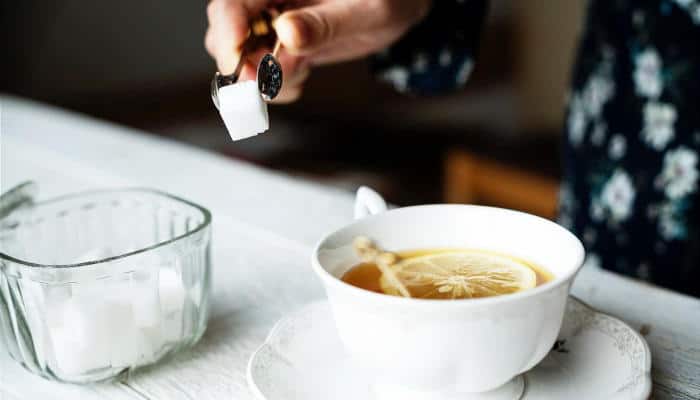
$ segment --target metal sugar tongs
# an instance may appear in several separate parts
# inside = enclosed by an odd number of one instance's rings
[[[251,21],[248,36],[241,49],[241,55],[233,74],[224,75],[217,71],[214,76],[211,83],[211,96],[214,104],[219,110],[219,103],[218,92],[220,88],[237,82],[248,55],[258,49],[265,47],[272,47],[273,51],[264,55],[258,65],[256,78],[261,95],[266,102],[275,98],[281,90],[283,78],[281,66],[277,58],[282,44],[277,37],[276,32],[272,24],[274,20],[280,13],[276,10],[267,10]]]

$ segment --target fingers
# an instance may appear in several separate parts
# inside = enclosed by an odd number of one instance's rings
[[[323,1],[307,6],[285,12],[275,21],[275,27],[279,38],[283,45],[293,54],[308,54],[317,51],[332,42],[348,38],[352,36],[364,35],[379,42],[384,40],[376,36],[390,31],[390,36],[397,37],[411,26],[421,20],[428,12],[432,3],[428,0],[341,0],[337,1]]]
[[[307,56],[310,64],[314,66],[336,63],[352,60],[364,57],[386,48],[387,44],[392,42],[400,36],[400,32],[388,30],[381,32],[377,32],[370,35],[361,34],[338,39],[323,46],[311,54]]]
[[[288,103],[297,100],[302,94],[305,82],[309,75],[310,71],[306,58],[293,55],[283,48],[280,53],[278,58],[282,67],[283,73],[283,83],[281,92],[273,101],[273,103]]]
[[[306,81],[310,74],[310,68],[306,67],[301,67],[297,69],[294,75],[291,76],[286,82],[289,86],[294,87],[302,85]]]
[[[295,101],[299,99],[303,92],[303,86],[299,85],[294,87],[287,87],[283,88],[279,95],[275,99],[270,102],[276,104],[287,104]]]
[[[346,0],[342,1],[327,1],[306,7],[285,12],[276,20],[275,26],[279,39],[285,47],[294,54],[302,54],[312,52],[327,43],[344,36],[380,27],[387,18],[384,4],[388,1],[369,1]]]
[[[248,21],[249,10],[243,2],[232,0],[212,0],[207,7],[207,15],[209,23],[209,27],[205,36],[205,46],[210,55],[215,59],[219,71],[224,74],[229,74],[233,72],[240,56],[240,47],[247,37],[249,28]]]
[[[303,92],[305,82],[310,74],[310,69],[306,67],[300,67],[293,76],[286,80],[281,92],[271,103],[280,104],[289,103],[297,100]]]

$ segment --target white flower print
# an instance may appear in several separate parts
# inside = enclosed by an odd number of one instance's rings
[[[696,3],[691,6],[689,11],[693,20],[694,24],[700,24],[700,4]]]
[[[663,187],[666,195],[670,199],[678,199],[691,193],[697,189],[698,171],[698,156],[696,152],[686,147],[682,146],[678,148],[667,152],[664,157],[663,168],[657,182]]]
[[[670,104],[657,102],[647,102],[644,107],[643,111],[644,117],[644,127],[642,131],[642,137],[644,141],[656,150],[663,150],[669,142],[674,136],[674,126],[677,116],[674,106]]]
[[[685,10],[690,16],[695,24],[700,24],[700,4],[695,0],[674,0],[677,5],[681,8]]]
[[[685,235],[685,227],[681,220],[677,216],[672,203],[668,203],[660,207],[658,219],[658,223],[659,231],[662,237],[667,240],[671,240],[681,238]]]
[[[675,4],[676,3],[682,8],[686,8],[695,0],[675,0]]]
[[[570,143],[575,147],[576,147],[582,142],[585,130],[586,118],[584,110],[582,106],[582,102],[577,94],[574,94],[571,99],[567,123],[568,127],[568,134]]]
[[[582,93],[584,110],[592,117],[596,118],[599,116],[605,103],[611,98],[614,92],[614,84],[610,78],[606,75],[596,73],[590,77]]]
[[[402,92],[406,92],[408,88],[409,71],[403,67],[396,66],[386,70],[386,71],[381,74],[381,79],[392,84],[397,91]]]
[[[658,221],[659,225],[659,231],[662,237],[667,240],[672,240],[676,238],[682,237],[683,233],[682,226],[677,219],[668,214],[661,214]]]
[[[627,146],[627,142],[625,137],[620,134],[616,134],[611,137],[609,145],[608,153],[610,158],[614,160],[618,160],[625,156]]]
[[[634,80],[637,94],[651,98],[656,98],[661,94],[662,88],[661,70],[662,66],[661,59],[655,49],[649,48],[638,54],[635,59],[635,63]]]
[[[609,212],[610,218],[615,222],[625,221],[631,214],[635,196],[635,190],[628,174],[622,170],[617,169],[603,187],[600,199],[602,207]]]
[[[456,76],[456,82],[459,84],[465,84],[468,79],[472,71],[473,67],[473,63],[471,59],[468,59],[463,62]]]

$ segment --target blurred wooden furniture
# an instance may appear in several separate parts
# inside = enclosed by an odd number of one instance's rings
[[[526,171],[510,165],[472,154],[464,150],[451,150],[446,157],[445,166],[444,195],[445,201],[451,203],[469,203],[486,204],[521,210],[551,219],[556,216],[557,206],[558,180],[552,178]]]

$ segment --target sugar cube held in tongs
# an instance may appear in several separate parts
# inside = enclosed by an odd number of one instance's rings
[[[264,11],[256,18],[251,21],[248,37],[242,46],[240,59],[233,73],[229,75],[222,75],[217,71],[211,83],[211,94],[214,104],[219,110],[230,136],[234,141],[244,139],[265,132],[269,127],[269,122],[267,110],[267,102],[273,99],[278,95],[282,85],[282,68],[277,58],[281,46],[271,22],[279,15],[276,10]],[[273,48],[273,52],[264,55],[258,65],[256,81],[248,81],[238,82],[239,76],[248,56],[260,48]]]

